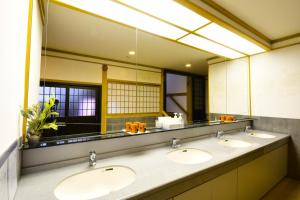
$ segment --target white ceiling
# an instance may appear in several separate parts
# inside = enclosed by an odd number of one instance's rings
[[[212,0],[216,3],[230,12],[237,17],[268,37],[268,38],[272,40],[295,34],[300,32],[300,0]]]
[[[207,59],[216,56],[213,54],[204,52],[146,33],[139,31],[137,32],[133,29],[102,19],[85,14],[51,3],[49,6],[49,11],[47,31],[47,47],[62,50],[105,58],[135,63],[136,61],[141,64],[170,69],[200,74],[207,74]],[[134,56],[129,56],[128,53],[131,49],[138,53]],[[191,63],[193,67],[189,68],[184,67],[186,63]]]

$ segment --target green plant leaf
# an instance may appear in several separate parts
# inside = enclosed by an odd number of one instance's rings
[[[57,130],[58,128],[57,124],[54,122],[50,123],[47,123],[43,125],[41,129],[52,129]]]
[[[58,127],[55,119],[52,123],[47,122],[47,119],[52,116],[56,116],[60,114],[59,113],[52,111],[53,106],[55,106],[55,98],[50,98],[48,102],[45,102],[43,111],[41,109],[40,104],[35,104],[31,107],[25,110],[23,109],[20,110],[21,115],[27,118],[27,125],[29,132],[34,133],[40,133],[41,130],[46,129],[53,129],[57,131]]]

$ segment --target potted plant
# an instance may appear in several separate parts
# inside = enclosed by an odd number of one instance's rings
[[[42,111],[40,104],[35,104],[31,107],[26,110],[22,109],[21,110],[21,115],[26,118],[27,118],[27,137],[29,145],[34,146],[35,146],[39,143],[42,133],[43,129],[52,129],[57,130],[58,127],[55,120],[49,122],[49,118],[53,116],[57,116],[58,114],[59,113],[53,111],[53,107],[55,106],[55,99],[50,97],[49,101],[44,104],[44,107]]]

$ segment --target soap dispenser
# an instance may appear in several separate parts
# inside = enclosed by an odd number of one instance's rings
[[[178,118],[177,113],[174,113],[174,119]]]
[[[183,129],[184,124],[184,120],[182,116],[182,113],[179,113],[179,117],[178,118],[180,123]]]

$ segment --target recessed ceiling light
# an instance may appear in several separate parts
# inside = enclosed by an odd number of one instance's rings
[[[131,55],[135,55],[135,51],[129,51],[128,54]]]
[[[206,51],[215,54],[228,58],[233,59],[238,58],[246,56],[245,55],[216,43],[201,37],[194,34],[190,34],[184,37],[179,40],[178,41],[183,43]]]
[[[234,49],[247,54],[250,55],[266,51],[266,50],[253,43],[238,35],[214,23],[212,23],[196,31],[196,33],[219,43],[227,46]]]
[[[166,21],[173,24],[189,30],[194,30],[210,22],[209,20],[203,17],[173,0],[138,0],[117,0],[120,2],[149,14],[153,16],[157,17]]]
[[[186,64],[185,67],[189,68],[193,65],[190,64]]]
[[[159,20],[155,18],[142,13],[128,7],[119,3],[109,0],[88,0],[90,1],[84,0],[58,0],[54,1],[77,10],[81,10],[89,14],[97,15],[111,20],[137,28],[145,31],[151,33],[174,40],[181,37],[188,33],[181,29]]]

